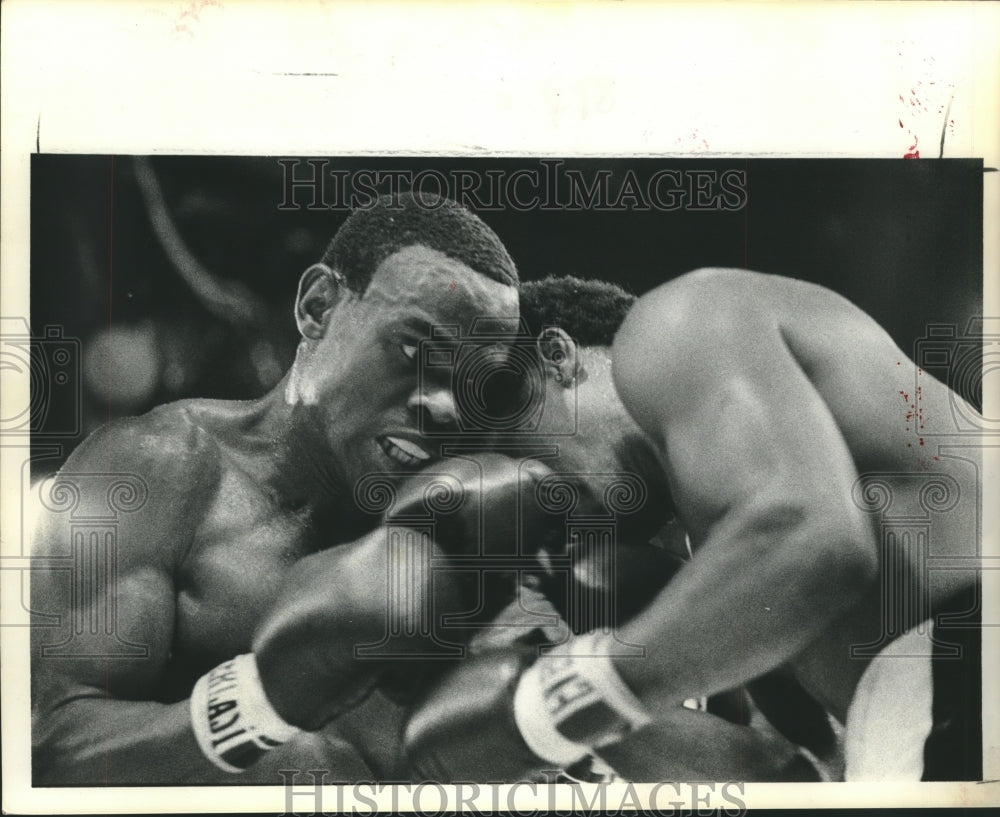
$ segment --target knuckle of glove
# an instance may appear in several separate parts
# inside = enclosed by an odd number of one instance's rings
[[[513,697],[516,684],[524,670],[535,659],[535,647],[521,645],[515,649],[498,650],[469,657],[444,677],[414,706],[403,732],[404,751],[410,774],[416,779],[429,775],[439,782],[459,780],[496,779],[497,774],[513,781],[531,770],[538,762],[525,745],[514,720]]]
[[[518,460],[496,453],[477,453],[473,459],[447,459],[417,473],[402,486],[392,509],[382,520],[387,524],[405,524],[412,516],[433,521],[435,541],[448,553],[466,555],[490,554],[514,555],[538,550],[542,543],[550,538],[544,531],[562,527],[562,519],[556,520],[543,509],[536,496],[536,488],[540,480],[552,472],[548,467],[535,460]],[[428,489],[432,484],[449,487],[460,495],[458,501],[445,503],[442,507],[429,500]]]
[[[271,607],[257,627],[252,644],[262,685],[275,709],[289,724],[311,729],[350,706],[369,691],[381,670],[380,662],[356,659],[354,644],[376,642],[387,632],[386,582],[388,555],[384,530],[378,530],[352,543],[329,549],[300,560],[286,577]]]

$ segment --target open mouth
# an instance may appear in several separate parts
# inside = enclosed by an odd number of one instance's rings
[[[414,442],[394,436],[385,436],[378,439],[380,446],[387,456],[404,465],[410,467],[422,465],[430,459],[431,455]]]

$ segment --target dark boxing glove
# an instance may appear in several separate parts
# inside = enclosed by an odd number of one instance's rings
[[[639,474],[624,473],[557,473],[544,478],[539,485],[539,493],[548,496],[547,507],[564,507],[563,537],[545,543],[538,559],[550,569],[539,574],[543,591],[552,601],[575,633],[612,627],[625,622],[647,606],[683,564],[688,550],[678,551],[676,543],[661,541],[672,511],[668,501],[653,493]]]
[[[477,609],[469,612],[464,621],[465,626],[483,626],[511,600],[521,575],[545,571],[537,557],[540,550],[562,546],[565,533],[565,513],[551,512],[540,503],[536,490],[539,482],[552,473],[548,467],[535,460],[518,460],[494,453],[476,453],[464,458],[446,459],[412,476],[397,490],[395,499],[383,518],[383,524],[390,526],[400,525],[427,529],[456,568],[464,569],[479,582]]]
[[[398,491],[395,500],[383,519],[384,524],[431,524],[434,538],[448,554],[458,559],[475,558],[484,575],[495,575],[495,568],[505,565],[538,575],[575,633],[608,626],[612,619],[623,622],[647,605],[682,564],[675,555],[646,541],[662,523],[655,509],[645,507],[612,517],[597,499],[587,474],[557,474],[538,460],[515,460],[496,453],[478,453],[467,459],[447,459],[413,476]],[[603,486],[599,479],[614,479],[617,475],[596,475],[598,494]],[[596,528],[591,536],[585,520],[592,516]],[[608,521],[614,521],[615,537],[607,536]],[[495,610],[510,598],[497,598]]]
[[[595,547],[593,543],[571,542],[562,553],[562,561],[566,568],[541,574],[541,589],[566,621],[571,631],[578,634],[597,629],[607,630],[625,623],[648,605],[669,582],[683,564],[682,560],[660,547],[647,543],[617,542]],[[550,558],[551,563],[558,563],[558,559]]]
[[[535,645],[492,651],[466,659],[444,676],[412,713],[404,732],[404,746],[411,777],[441,782],[551,780],[554,772],[574,765],[599,748],[614,744],[651,721],[640,702],[624,683],[611,663],[607,639],[597,635],[580,636],[559,647],[562,653],[538,656]]]
[[[414,710],[409,719],[404,734],[405,753],[412,779],[447,783],[454,781],[514,781],[533,778],[548,765],[528,748],[514,719],[514,695],[522,674],[535,660],[538,647],[523,645],[470,656],[444,677]]]
[[[415,664],[426,647],[434,620],[446,611],[467,609],[470,600],[459,583],[459,574],[431,582],[430,558],[442,555],[433,541],[421,536],[410,536],[404,560],[387,546],[387,531],[379,528],[359,540],[308,556],[295,564],[282,581],[272,607],[259,624],[253,642],[253,652],[223,663],[197,682],[191,698],[192,726],[203,753],[219,767],[236,773],[252,765],[263,752],[283,743],[300,729],[312,731],[361,701],[379,681],[390,662],[357,649],[362,645],[379,645],[390,631],[396,634],[392,647],[395,655],[413,650]],[[401,581],[406,591],[392,585],[393,579]]]
[[[546,543],[563,534],[565,514],[549,512],[539,503],[536,493],[537,484],[553,471],[537,460],[518,460],[494,453],[476,453],[464,458],[445,459],[410,477],[398,490],[395,500],[382,521],[387,524],[403,524],[423,520],[433,523],[434,538],[449,555],[458,556],[511,558],[535,553]]]

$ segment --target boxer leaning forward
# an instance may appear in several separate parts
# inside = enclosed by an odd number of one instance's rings
[[[687,274],[638,299],[619,330],[612,348],[577,349],[566,334],[550,330],[538,347],[550,360],[549,392],[566,391],[565,410],[579,409],[576,435],[561,439],[559,457],[546,462],[557,470],[591,474],[659,464],[666,494],[652,500],[672,506],[693,547],[693,556],[642,610],[611,633],[590,632],[571,639],[558,656],[508,650],[480,656],[448,673],[409,719],[406,734],[410,763],[427,778],[466,780],[505,757],[507,775],[514,778],[598,755],[626,777],[651,781],[680,762],[675,746],[692,747],[681,700],[731,690],[782,667],[843,725],[846,780],[968,780],[982,777],[979,639],[979,438],[958,437],[954,411],[974,419],[977,413],[942,383],[917,368],[869,316],[833,292],[799,280],[715,268]],[[622,652],[622,643],[645,646],[642,657]],[[588,379],[570,390],[582,363]],[[550,393],[545,410],[560,406]]]
[[[358,510],[353,493],[356,481],[368,472],[409,473],[432,462],[435,449],[417,430],[448,431],[457,423],[449,372],[418,382],[416,353],[431,324],[469,325],[476,315],[517,316],[517,271],[499,238],[479,219],[453,202],[400,197],[351,214],[319,263],[309,268],[300,280],[295,312],[301,339],[293,366],[271,393],[247,403],[192,400],[169,404],[97,431],[72,454],[56,480],[78,492],[78,511],[100,513],[117,473],[137,476],[148,495],[141,508],[120,517],[114,577],[93,598],[75,595],[70,571],[37,569],[32,578],[32,609],[60,617],[61,625],[32,632],[33,781],[35,785],[280,782],[280,768],[329,769],[331,780],[369,779],[383,774],[395,751],[399,710],[380,700],[323,731],[320,726],[370,692],[374,676],[356,677],[335,658],[355,641],[379,641],[385,613],[365,627],[365,610],[385,607],[386,554],[373,519]],[[70,552],[69,514],[52,512],[40,519],[33,549],[39,565]],[[87,621],[111,604],[115,632],[70,631],[71,621]],[[447,588],[438,594],[443,610],[452,600]],[[230,774],[253,767],[238,779]]]

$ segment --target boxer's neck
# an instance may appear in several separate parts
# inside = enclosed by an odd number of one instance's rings
[[[247,468],[279,506],[289,509],[325,515],[329,513],[350,514],[354,508],[352,496],[347,487],[347,479],[330,453],[325,438],[303,418],[298,406],[287,404],[285,397],[287,375],[268,394],[258,400],[236,404],[239,408],[231,418],[228,443],[249,463]]]
[[[651,497],[656,497],[650,505],[651,510],[657,508],[668,515],[672,512],[669,485],[657,448],[628,413],[614,388],[609,350],[605,347],[582,347],[581,358],[586,376],[568,388],[562,387],[565,399],[572,400],[576,407],[576,434],[560,441],[561,461],[557,468],[595,473],[617,472],[634,474],[643,480]]]

